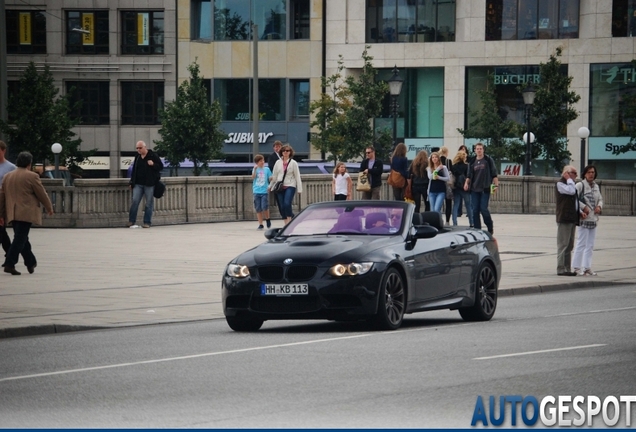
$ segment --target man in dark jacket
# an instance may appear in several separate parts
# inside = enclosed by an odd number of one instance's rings
[[[494,224],[488,207],[491,193],[499,186],[499,180],[497,176],[497,171],[494,160],[484,152],[484,147],[483,143],[478,143],[474,146],[476,154],[475,159],[469,163],[467,175],[464,186],[464,190],[472,192],[470,197],[473,216],[474,228],[481,229],[481,217],[482,217],[489,233],[494,234]]]
[[[371,145],[365,149],[365,158],[361,163],[359,171],[367,174],[371,185],[371,191],[367,192],[363,192],[363,199],[368,200],[370,199],[375,200],[380,200],[380,193],[382,182],[383,164],[381,160],[376,158],[375,149]]]
[[[576,276],[576,273],[571,271],[571,258],[574,245],[576,227],[579,223],[579,215],[584,219],[589,211],[586,207],[587,212],[580,210],[578,203],[578,198],[574,180],[577,176],[577,172],[575,167],[568,165],[563,168],[562,176],[556,184],[556,211],[557,233],[557,274],[560,276]]]
[[[143,221],[143,228],[149,228],[151,224],[154,207],[154,188],[160,178],[160,173],[163,168],[163,164],[158,155],[151,150],[147,149],[146,143],[139,140],[136,144],[136,149],[138,153],[135,157],[131,178],[129,184],[132,191],[132,202],[129,214],[129,221],[127,225],[128,227],[135,225],[139,206],[143,197],[145,197],[145,205]]]

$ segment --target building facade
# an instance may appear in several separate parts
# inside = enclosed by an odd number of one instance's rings
[[[71,93],[74,99],[82,99],[82,107],[77,114],[82,123],[73,130],[82,139],[81,150],[96,150],[95,156],[83,167],[87,177],[119,177],[123,175],[135,154],[135,141],[144,140],[151,148],[153,140],[159,139],[158,110],[163,107],[164,101],[174,99],[176,92],[176,3],[172,0],[88,0],[79,2],[71,0],[5,0],[6,36],[7,56],[6,63],[8,92],[16,91],[20,77],[29,62],[33,62],[40,71],[48,64],[61,94]]]
[[[361,54],[367,44],[382,78],[388,79],[394,66],[398,68],[404,83],[399,101],[397,136],[407,144],[411,158],[417,150],[445,144],[453,155],[460,144],[473,142],[464,139],[457,129],[467,127],[470,109],[476,109],[478,91],[484,88],[488,74],[494,75],[499,107],[505,117],[524,124],[524,102],[518,88],[537,81],[539,63],[547,63],[558,47],[563,47],[560,60],[573,80],[570,88],[582,97],[575,107],[580,116],[567,127],[568,148],[572,155],[572,163],[579,167],[582,141],[576,133],[581,126],[588,127],[591,133],[586,143],[587,161],[598,166],[600,178],[636,180],[636,151],[614,156],[613,148],[629,141],[627,128],[631,120],[625,118],[625,96],[634,94],[636,89],[636,70],[631,63],[636,54],[636,2],[631,0],[422,0],[404,1],[382,0],[327,0],[325,67],[327,76],[335,73],[339,55],[343,55],[349,74],[362,66]],[[533,161],[534,175],[555,175],[543,161]],[[385,115],[375,125],[392,125],[388,100]]]

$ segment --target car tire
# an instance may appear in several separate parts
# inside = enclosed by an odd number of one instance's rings
[[[248,315],[239,315],[235,316],[226,316],[226,320],[230,328],[235,331],[242,332],[254,332],[259,330],[262,326],[264,321],[253,317]]]
[[[406,289],[404,281],[400,273],[394,268],[389,268],[384,274],[381,282],[379,295],[378,308],[375,316],[370,320],[377,329],[384,330],[397,330],[402,324],[406,306]]]
[[[459,308],[459,312],[462,318],[466,321],[488,321],[493,317],[496,309],[498,293],[497,282],[497,278],[492,266],[487,263],[483,263],[479,269],[477,275],[475,291],[475,300],[473,306],[463,308]]]

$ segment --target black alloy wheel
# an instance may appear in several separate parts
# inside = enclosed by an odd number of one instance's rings
[[[259,330],[263,324],[264,321],[253,317],[247,314],[241,314],[243,315],[230,316],[226,316],[226,320],[230,328],[235,331],[242,332],[254,332]]]
[[[372,319],[373,324],[379,329],[384,330],[394,330],[399,328],[402,323],[406,306],[406,296],[405,285],[402,277],[398,271],[394,268],[389,268],[384,274],[380,288],[378,308],[376,315]]]
[[[494,270],[490,264],[485,263],[481,265],[478,273],[475,290],[475,301],[473,306],[459,309],[460,316],[466,321],[489,321],[494,315],[497,304],[497,279]]]

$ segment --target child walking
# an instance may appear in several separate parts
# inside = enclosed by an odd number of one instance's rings
[[[264,218],[269,229],[271,226],[268,201],[268,187],[272,173],[267,165],[265,167],[265,158],[259,154],[254,157],[255,166],[252,173],[254,205],[259,224],[258,229],[260,230],[264,228],[263,222]]]
[[[341,200],[351,200],[352,196],[352,180],[347,170],[346,166],[344,162],[338,162],[335,167],[333,175],[332,189],[334,196],[334,200],[338,201]]]

